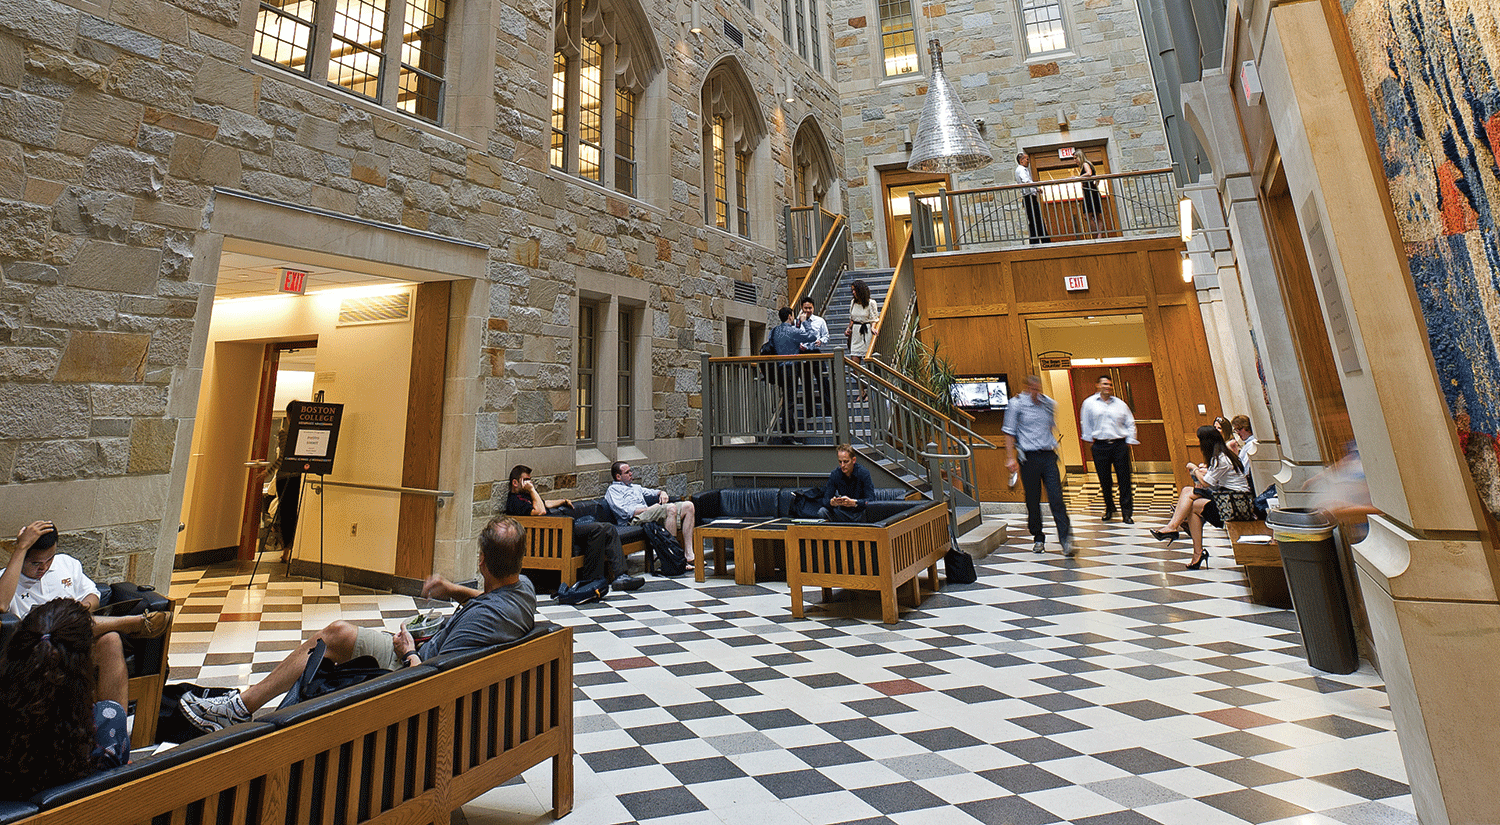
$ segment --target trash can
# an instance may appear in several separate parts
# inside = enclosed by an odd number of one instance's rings
[[[1358,667],[1358,653],[1339,561],[1333,538],[1334,525],[1320,511],[1297,508],[1271,510],[1266,519],[1278,544],[1288,585],[1299,624],[1308,661],[1312,667],[1326,672],[1342,674],[1353,673]]]

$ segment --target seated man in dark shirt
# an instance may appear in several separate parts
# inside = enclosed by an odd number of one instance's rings
[[[574,553],[584,555],[584,564],[580,574],[582,581],[588,582],[600,579],[611,580],[611,589],[629,591],[639,589],[644,583],[644,579],[630,576],[617,529],[614,525],[596,522],[580,523],[575,522],[573,531]],[[531,479],[532,469],[524,465],[517,465],[511,470],[506,505],[507,514],[515,516],[546,516],[552,508],[572,507],[572,501],[565,499],[544,501]]]
[[[404,625],[396,635],[340,620],[333,622],[293,651],[256,685],[221,696],[205,697],[188,691],[178,703],[184,715],[196,727],[208,733],[250,719],[255,711],[296,685],[319,638],[326,643],[326,659],[339,664],[364,655],[372,656],[382,668],[393,670],[403,666],[412,666],[438,654],[475,650],[520,639],[534,628],[536,596],[531,581],[520,574],[526,545],[524,527],[509,517],[496,517],[480,533],[478,569],[483,590],[453,583],[439,574],[430,575],[421,589],[424,597],[456,600],[462,604],[430,639],[418,647]]]
[[[831,472],[824,489],[824,503],[819,515],[826,520],[840,522],[862,522],[866,505],[874,493],[874,483],[869,471],[858,464],[852,447],[848,444],[840,444],[836,449],[839,467]]]

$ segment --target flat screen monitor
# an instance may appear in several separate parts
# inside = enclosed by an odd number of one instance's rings
[[[975,376],[959,377],[951,387],[950,391],[955,407],[968,411],[1004,410],[1008,402],[1008,381],[1006,375],[998,376]]]

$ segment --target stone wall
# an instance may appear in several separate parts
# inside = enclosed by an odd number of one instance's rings
[[[984,133],[995,159],[987,168],[953,176],[952,186],[962,188],[1013,184],[1014,156],[1019,147],[1055,146],[1108,140],[1111,172],[1166,168],[1171,162],[1136,3],[1063,0],[1069,27],[1069,51],[1027,60],[1019,31],[1017,0],[979,0],[929,4],[925,18],[921,2],[913,2],[922,72],[886,79],[880,61],[880,28],[877,0],[832,0],[832,8],[845,147],[844,173],[851,191],[849,210],[857,267],[876,267],[883,257],[884,212],[876,166],[904,165],[909,154],[903,143],[903,125],[915,133],[925,97],[928,72],[927,37],[934,33],[942,39],[945,72],[971,117],[985,121]],[[1066,113],[1068,125],[1059,126],[1059,109]]]
[[[48,515],[70,534],[67,547],[106,579],[121,573],[130,554],[170,555],[194,414],[217,263],[193,260],[213,213],[216,187],[488,245],[489,316],[480,363],[451,366],[450,374],[479,376],[476,466],[488,452],[572,445],[573,317],[580,269],[647,281],[655,433],[640,433],[642,450],[673,441],[671,453],[696,452],[699,354],[723,347],[723,323],[713,315],[713,299],[732,297],[732,280],[756,280],[768,314],[784,297],[779,234],[749,242],[703,226],[697,109],[702,74],[723,52],[734,51],[748,72],[768,122],[767,150],[775,200],[757,206],[779,217],[789,181],[790,123],[814,110],[837,157],[842,139],[833,89],[781,43],[779,19],[753,16],[737,3],[706,11],[706,33],[689,35],[677,4],[645,8],[665,60],[659,110],[646,115],[639,151],[653,153],[671,181],[650,201],[625,198],[550,170],[546,153],[552,3],[473,0],[462,11],[494,26],[454,28],[469,52],[450,66],[450,92],[476,89],[481,102],[439,129],[249,59],[255,4],[231,0],[19,0],[0,5],[0,500],[14,525]],[[642,462],[641,478],[682,493],[699,482],[698,461]],[[786,72],[796,73],[806,98],[787,114],[775,90]],[[474,515],[498,510],[504,489],[477,478]],[[583,493],[602,489],[601,468],[589,466],[570,479]],[[738,48],[719,29],[724,13],[746,36]],[[493,65],[493,83],[457,73]]]

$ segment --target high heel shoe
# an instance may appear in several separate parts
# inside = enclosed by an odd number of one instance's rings
[[[1210,555],[1206,549],[1202,550],[1202,555],[1195,561],[1186,566],[1186,570],[1197,570],[1203,567]]]
[[[1167,542],[1169,545],[1179,538],[1180,532],[1177,530],[1162,530],[1150,529],[1149,532],[1156,540]]]

